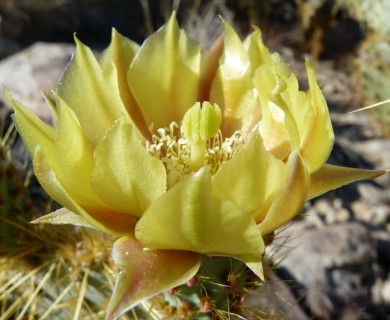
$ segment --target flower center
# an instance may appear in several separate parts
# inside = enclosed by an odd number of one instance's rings
[[[183,119],[181,127],[176,122],[172,122],[167,128],[159,128],[156,134],[152,134],[152,143],[146,142],[146,148],[149,153],[161,160],[165,166],[167,173],[167,184],[168,189],[184,177],[192,172],[197,170],[206,165],[210,166],[210,174],[215,174],[221,165],[232,158],[237,151],[244,145],[244,138],[243,133],[239,130],[234,132],[232,136],[225,139],[219,129],[221,122],[221,112],[218,106],[205,102],[202,106],[198,103],[188,110]]]

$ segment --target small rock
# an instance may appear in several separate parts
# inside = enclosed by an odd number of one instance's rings
[[[290,319],[309,320],[309,318],[298,304],[294,296],[289,289],[288,283],[279,278],[275,272],[271,270],[266,270],[267,279],[256,289],[251,291],[247,298],[246,297],[242,310],[263,309],[266,314],[273,319]],[[250,316],[251,312],[248,312],[248,319],[254,319]]]
[[[375,205],[376,204],[386,202],[390,202],[390,193],[384,191],[385,188],[381,187],[379,187],[376,183],[381,177],[377,178],[374,183],[370,182],[362,183],[358,183],[357,186],[358,191],[361,196],[362,200],[365,200],[367,203]]]
[[[308,221],[320,227],[323,225],[328,225],[333,224],[339,222],[344,222],[349,220],[350,216],[350,212],[345,208],[344,208],[342,200],[340,198],[336,198],[332,200],[325,197],[317,199],[311,207],[306,208],[305,217],[306,215]]]
[[[341,223],[323,227],[319,229],[303,220],[296,223],[276,237],[269,253],[273,252],[280,257],[280,266],[285,272],[287,280],[292,280],[299,289],[298,295],[306,295],[305,304],[311,310],[312,314],[321,319],[341,319],[334,316],[345,307],[353,308],[363,308],[365,304],[369,304],[368,296],[374,271],[372,266],[375,254],[375,247],[368,231],[364,226],[357,222]]]
[[[374,206],[367,203],[366,201],[359,200],[351,203],[351,209],[356,219],[367,223],[376,225],[385,226],[389,222],[390,218],[390,206],[380,203]]]
[[[51,86],[55,88],[71,57],[74,50],[74,46],[69,44],[59,44],[37,43],[30,47],[16,54],[10,56],[0,62],[0,82],[11,91],[12,96],[19,101],[32,110],[43,119],[48,122],[51,118],[50,110],[40,92],[48,92]],[[3,90],[0,90],[0,101],[5,107],[10,108],[9,102],[4,98]]]
[[[278,237],[284,242],[287,238],[291,238],[284,244],[289,246],[283,250],[290,251],[287,257],[282,261],[282,265],[290,270],[301,283],[308,283],[323,282],[327,278],[317,270],[322,270],[325,268],[341,268],[345,266],[358,265],[363,265],[370,262],[373,248],[372,240],[366,228],[358,222],[342,223],[318,229],[303,221],[293,224]],[[270,248],[281,250],[277,237]]]
[[[383,284],[381,292],[382,298],[384,303],[388,305],[390,305],[390,279],[387,279]]]
[[[376,169],[386,169],[390,168],[390,140],[385,138],[379,139],[373,139],[364,141],[360,141],[354,145],[354,149],[358,152]],[[375,182],[385,187],[390,187],[390,174],[386,174],[374,180]]]
[[[332,319],[332,315],[335,311],[335,307],[326,292],[326,288],[324,288],[322,283],[316,283],[308,288],[306,295],[306,302],[310,309],[313,314],[321,319],[328,320]]]
[[[371,291],[372,301],[374,305],[379,305],[383,303],[382,293],[383,283],[383,279],[379,278],[378,277],[375,281],[374,285],[372,286]]]

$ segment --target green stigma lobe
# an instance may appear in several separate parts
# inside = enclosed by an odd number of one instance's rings
[[[217,134],[222,120],[221,110],[218,105],[214,104],[213,106],[210,102],[203,102],[202,105],[197,101],[186,113],[183,118],[182,129],[185,137],[191,141],[195,143],[202,141],[206,141]]]
[[[202,105],[197,101],[186,113],[183,118],[182,127],[181,126],[184,137],[190,141],[191,148],[190,163],[190,169],[195,171],[202,167],[205,163],[205,157],[206,141],[217,134],[222,120],[221,110],[218,105],[207,102],[203,102]]]

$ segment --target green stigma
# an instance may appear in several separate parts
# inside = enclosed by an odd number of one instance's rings
[[[182,126],[181,127],[184,137],[190,141],[191,150],[190,161],[190,169],[195,171],[202,167],[205,163],[205,159],[206,141],[213,137],[218,133],[222,120],[221,110],[217,104],[212,105],[210,102],[203,102],[201,106],[201,102],[196,102],[186,113],[183,118]]]
[[[217,104],[212,105],[210,102],[203,102],[201,107],[200,102],[196,102],[186,113],[183,118],[182,127],[184,137],[195,143],[202,141],[206,141],[217,134],[222,120],[221,110]]]

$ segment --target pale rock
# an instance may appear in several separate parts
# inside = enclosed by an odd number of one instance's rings
[[[314,203],[311,207],[307,208],[305,215],[308,221],[320,227],[322,225],[328,225],[340,222],[344,222],[349,220],[350,216],[350,212],[345,208],[341,199],[340,198],[336,198],[332,200],[325,198],[320,198],[314,202]]]
[[[373,205],[377,205],[378,203],[382,203],[389,202],[390,204],[390,192],[386,192],[386,187],[382,187],[377,185],[377,181],[378,183],[382,177],[379,177],[373,182],[361,183],[357,184],[357,189],[361,197],[361,199],[368,203]],[[383,176],[385,179],[386,181],[388,173]]]
[[[71,57],[74,50],[74,46],[69,44],[59,44],[37,43],[16,54],[10,56],[0,62],[0,83],[9,89],[13,97],[17,100],[21,102],[46,121],[49,122],[51,118],[50,110],[45,101],[41,92],[50,92],[50,87],[55,88]],[[0,91],[0,105],[2,104],[7,108],[11,108],[7,100],[6,101],[2,88]]]
[[[354,217],[358,220],[371,224],[377,225],[384,226],[389,222],[390,218],[390,208],[388,205],[378,202],[378,205],[369,205],[366,201],[358,200],[351,204],[351,210],[353,211]]]
[[[319,229],[303,220],[292,225],[277,236],[268,253],[276,257],[282,272],[286,274],[286,280],[292,279],[296,285],[291,285],[298,288],[297,295],[305,296],[305,303],[314,315],[322,319],[332,319],[336,310],[340,310],[346,307],[353,309],[363,307],[365,303],[369,303],[366,296],[370,291],[369,284],[374,272],[372,266],[375,256],[375,247],[368,230],[361,224],[356,222],[342,223],[325,226]]]
[[[383,283],[383,284],[381,292],[383,301],[385,304],[390,305],[390,278]]]
[[[371,289],[371,299],[374,305],[379,305],[383,303],[382,291],[384,282],[382,278],[377,278],[375,281],[375,282]]]
[[[277,276],[275,272],[271,270],[266,270],[265,274],[267,275],[267,280],[255,289],[250,291],[250,293],[245,300],[243,307],[244,313],[247,309],[248,311],[255,309],[262,308],[270,319],[280,319],[309,320],[309,318],[302,309],[295,297],[289,289],[288,284]],[[249,311],[248,314],[246,318],[251,319]]]

